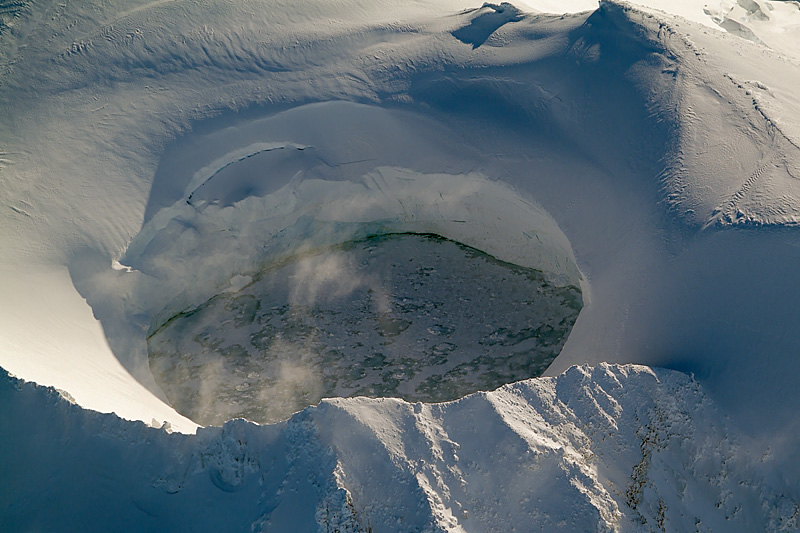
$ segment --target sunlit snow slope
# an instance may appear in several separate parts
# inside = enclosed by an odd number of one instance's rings
[[[685,530],[717,531],[790,530],[797,528],[797,504],[771,489],[762,476],[764,458],[750,456],[730,433],[729,423],[686,374],[642,367],[602,365],[594,369],[574,367],[560,377],[529,380],[443,404],[410,404],[392,399],[330,399],[277,425],[257,426],[238,420],[187,436],[81,410],[49,390],[2,376],[0,398],[8,408],[0,419],[2,475],[13,484],[3,483],[4,514],[0,518],[4,530],[69,530],[404,531],[528,531],[532,527],[548,531]]]
[[[106,529],[117,516],[133,525],[177,527],[177,516],[194,512],[200,526],[239,512],[244,526],[264,529],[509,530],[539,523],[543,529],[797,529],[800,463],[800,68],[795,46],[798,3],[761,1],[702,6],[691,1],[645,8],[604,1],[595,10],[551,15],[553,3],[465,5],[454,1],[339,1],[0,2],[0,367],[25,380],[57,388],[86,411],[43,389],[8,377],[2,386],[1,516],[10,529],[52,529],[59,517],[81,530],[78,510],[104,498],[103,512],[86,526]],[[154,379],[148,356],[148,339],[171,318],[196,312],[209,299],[243,291],[271,261],[382,234],[434,234],[522,268],[535,269],[549,285],[581,291],[583,307],[548,375],[444,405],[408,404],[393,400],[333,399],[275,426],[229,423],[196,436],[164,433],[127,419],[196,432],[197,424],[169,406],[169,397]],[[89,481],[119,486],[120,498],[109,498]],[[75,491],[96,495],[78,503],[67,495]],[[607,366],[626,362],[673,370]]]

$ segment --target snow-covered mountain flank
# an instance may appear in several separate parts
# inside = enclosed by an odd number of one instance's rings
[[[593,369],[576,366],[556,378],[531,379],[445,404],[411,404],[393,399],[331,399],[275,425],[257,426],[240,419],[187,436],[82,410],[50,390],[4,377],[0,396],[9,407],[2,420],[4,458],[13,455],[16,461],[4,463],[4,473],[16,482],[4,486],[5,528],[11,530],[113,529],[118,530],[396,531],[661,530],[789,531],[797,527],[797,504],[770,488],[760,466],[770,458],[750,456],[731,435],[724,417],[687,375],[673,371],[601,364]],[[48,512],[39,513],[30,507],[31,500]]]
[[[486,4],[445,1],[117,0],[108,2],[0,1],[0,487],[0,530],[502,531],[788,531],[800,528],[800,389],[795,384],[800,371],[800,232],[800,3],[789,1],[599,3],[582,0]]]

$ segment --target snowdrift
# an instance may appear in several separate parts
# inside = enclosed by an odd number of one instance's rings
[[[452,2],[175,2],[88,5],[15,3],[0,13],[0,229],[0,367],[25,380],[55,387],[83,408],[69,407],[51,393],[8,377],[3,386],[3,477],[15,480],[2,501],[10,528],[49,528],[33,510],[47,506],[70,523],[78,524],[68,492],[33,493],[49,470],[68,481],[71,466],[98,460],[96,478],[113,465],[124,470],[108,482],[143,492],[105,505],[94,526],[105,528],[114,515],[149,528],[166,524],[202,498],[209,510],[197,524],[212,524],[215,505],[248,506],[245,525],[340,528],[478,530],[507,529],[533,523],[556,528],[797,528],[799,485],[791,473],[800,460],[797,375],[800,236],[800,103],[795,95],[800,69],[785,31],[796,17],[791,2],[757,2],[705,11],[681,4],[681,16],[607,1],[591,12],[550,15],[503,4],[464,9]],[[541,273],[552,285],[580,287],[583,307],[549,377],[439,406],[363,399],[331,399],[278,425],[261,427],[239,422],[205,430],[173,409],[151,373],[146,340],[163,321],[225,291],[241,291],[260,263],[307,246],[333,246],[365,235],[396,233],[433,233]],[[542,452],[548,459],[533,469],[542,475],[504,483]],[[633,367],[608,367],[603,362],[661,366],[691,375]],[[280,497],[284,476],[298,499]],[[167,435],[132,420],[188,433]],[[53,467],[23,471],[39,457]],[[583,398],[603,416],[573,406]],[[54,434],[64,442],[64,451],[48,446]],[[227,496],[244,487],[248,498]],[[480,437],[495,420],[499,430]]]

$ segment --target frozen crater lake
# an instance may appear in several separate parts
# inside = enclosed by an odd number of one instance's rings
[[[326,397],[399,397],[409,401],[435,402],[453,400],[475,391],[491,390],[506,383],[541,375],[560,351],[578,315],[582,303],[580,288],[549,285],[540,271],[501,261],[481,251],[435,235],[389,234],[346,242],[336,246],[320,247],[269,262],[251,276],[243,276],[243,288],[219,293],[194,309],[180,312],[155,326],[148,338],[149,361],[156,380],[176,410],[200,424],[220,424],[231,418],[242,417],[259,422],[276,422]]]

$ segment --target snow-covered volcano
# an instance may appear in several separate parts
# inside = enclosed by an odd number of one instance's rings
[[[635,530],[793,530],[800,520],[798,377],[800,273],[800,98],[800,5],[762,0],[710,4],[650,2],[650,7],[589,2],[464,5],[456,1],[119,1],[109,2],[0,2],[0,366],[11,374],[0,382],[0,530],[214,529],[364,531]],[[407,403],[398,399],[332,398],[272,425],[232,420],[220,428],[197,426],[241,415],[272,423],[325,397],[365,395],[452,403]]]

